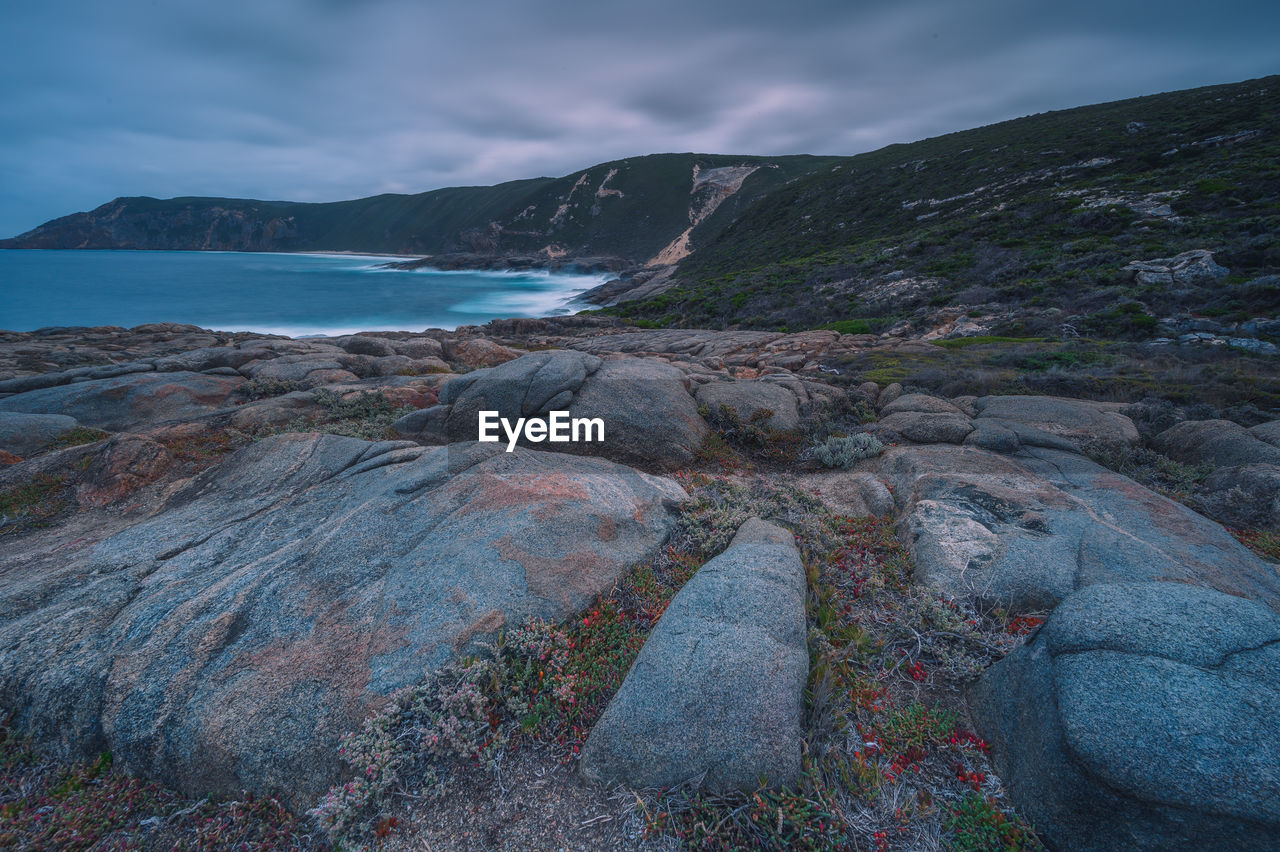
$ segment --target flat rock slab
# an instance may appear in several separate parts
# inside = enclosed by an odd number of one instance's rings
[[[0,411],[67,415],[74,418],[82,425],[112,431],[131,431],[164,421],[196,418],[228,405],[228,400],[244,382],[242,378],[179,371],[165,373],[143,372],[67,384],[20,393],[0,400]]]
[[[790,532],[754,517],[743,524],[727,550],[704,565],[671,602],[644,645],[625,680],[587,739],[582,758],[582,774],[594,783],[667,788],[701,777],[701,786],[714,791],[754,790],[763,782],[772,787],[795,787],[801,772],[803,697],[808,671],[806,640],[804,568]]]
[[[972,703],[979,730],[992,744],[995,765],[1016,804],[1054,848],[1088,850],[1274,850],[1280,847],[1280,639],[1280,616],[1259,604],[1183,583],[1095,584],[1066,598],[1028,645],[1018,649],[987,671],[973,690]]]
[[[679,485],[602,460],[473,444],[434,448],[316,434],[286,434],[255,443],[195,479],[150,520],[80,550],[44,553],[38,540],[29,540],[21,558],[0,561],[0,700],[39,741],[68,756],[111,751],[120,765],[198,796],[209,792],[280,791],[300,806],[342,777],[336,743],[392,690],[421,681],[428,672],[503,627],[534,616],[556,620],[577,612],[663,543],[672,522],[671,507],[686,497]]]
[[[979,599],[1017,611],[1051,609],[1073,591],[1093,583],[1146,580],[1178,580],[1257,600],[1280,611],[1280,578],[1274,568],[1250,552],[1218,524],[1076,454],[1041,448],[1024,449],[1015,457],[971,447],[927,446],[889,448],[876,462],[876,468],[889,482],[900,512],[899,532],[912,552],[920,577],[950,595]]]

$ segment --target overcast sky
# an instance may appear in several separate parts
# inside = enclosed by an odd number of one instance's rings
[[[0,3],[0,236],[16,235],[54,217],[95,207],[119,195],[210,195],[320,201],[568,173],[605,160],[656,152],[851,154],[1031,113],[1280,72],[1280,3],[1185,0],[1147,3],[1022,0],[829,0],[634,0],[625,4],[599,0],[469,0],[16,0]]]

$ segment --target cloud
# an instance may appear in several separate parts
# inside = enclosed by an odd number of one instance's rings
[[[7,10],[0,42],[0,234],[17,233],[59,215],[96,206],[118,195],[221,195],[320,200],[562,174],[605,160],[664,151],[849,154],[1039,111],[1274,73],[1272,33],[1280,29],[1280,8],[1271,3],[1164,3],[1156,15],[1133,4],[1046,4],[1012,0],[865,2],[834,0],[610,3],[416,0],[228,0],[215,4],[53,0]]]

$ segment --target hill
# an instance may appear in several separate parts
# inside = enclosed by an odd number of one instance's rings
[[[1230,319],[1274,313],[1280,302],[1280,112],[1280,76],[1041,114],[842,159],[761,198],[678,267],[675,288],[610,310],[659,325],[800,329],[843,320],[843,329],[878,330],[919,311],[948,305],[987,315],[1020,307],[1057,307],[1084,317],[1101,332],[1123,333],[1126,325],[1154,326],[1149,314],[1193,310]],[[1167,258],[1196,248],[1209,250],[1228,274],[1206,266],[1183,276],[1139,275],[1129,262]],[[1035,332],[1021,316],[1006,332]]]
[[[621,266],[644,263],[687,234],[693,246],[706,242],[752,200],[838,158],[795,156],[773,158],[691,154],[660,154],[609,162],[560,178],[534,178],[485,187],[457,187],[410,195],[389,194],[329,204],[191,197],[162,200],[144,197],[118,198],[94,210],[56,219],[10,240],[0,241],[0,248],[303,251],[343,251],[408,254],[466,253],[494,259],[518,255],[540,255],[543,259],[616,258]]]

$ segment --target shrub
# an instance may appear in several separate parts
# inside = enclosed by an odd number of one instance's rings
[[[254,400],[284,395],[292,392],[306,390],[310,387],[303,381],[288,380],[271,377],[250,379],[241,386],[241,392]]]
[[[857,461],[877,456],[884,450],[884,445],[875,437],[865,432],[849,436],[831,437],[824,442],[813,446],[808,452],[809,456],[826,467],[848,469]]]

